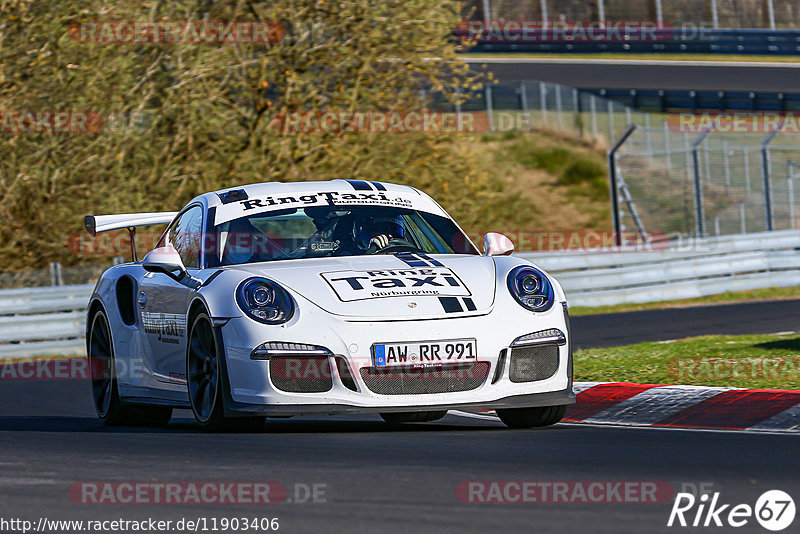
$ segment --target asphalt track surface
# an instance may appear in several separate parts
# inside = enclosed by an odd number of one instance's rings
[[[469,58],[474,70],[482,70],[484,62],[499,81],[535,80],[560,84],[581,89],[647,89],[717,91],[740,91],[800,93],[800,64],[763,63],[755,64],[722,62],[711,64],[699,62],[660,61],[551,59],[525,59],[503,58]]]
[[[719,334],[732,335],[763,334],[800,331],[800,300],[778,300],[653,310],[637,312],[580,316],[571,318],[574,346],[581,348],[619,346],[648,341],[665,341],[698,336]]]
[[[80,380],[3,380],[0,391],[0,518],[79,520],[142,519],[177,520],[181,518],[279,517],[281,532],[476,532],[666,532],[672,502],[646,503],[479,504],[460,501],[456,489],[466,481],[667,481],[676,492],[685,484],[719,490],[723,503],[754,505],[758,496],[768,489],[783,489],[800,502],[800,459],[795,435],[650,429],[564,424],[545,429],[513,431],[486,417],[450,415],[439,422],[390,427],[374,416],[309,417],[270,421],[260,432],[243,434],[202,434],[185,411],[178,411],[167,429],[106,428],[95,418],[87,382]],[[693,335],[704,328],[714,333],[747,328],[767,332],[784,329],[798,320],[798,300],[737,306],[712,307],[575,318],[573,326],[579,344],[609,344],[616,340]],[[325,502],[255,505],[164,505],[134,504],[94,505],[75,503],[68,494],[74,484],[87,481],[104,482],[279,482],[293,499],[296,485],[326,484]],[[753,520],[739,532],[764,532]]]

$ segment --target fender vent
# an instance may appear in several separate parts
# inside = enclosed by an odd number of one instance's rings
[[[434,368],[408,367],[373,368],[364,368],[360,369],[361,376],[369,390],[375,393],[386,395],[406,395],[446,393],[467,391],[475,389],[484,383],[488,375],[490,366],[488,362],[483,361],[473,363],[445,365]]]
[[[556,373],[559,365],[559,350],[556,344],[544,344],[518,347],[512,348],[509,367],[509,376],[511,381],[517,383],[538,381],[548,379]]]
[[[330,361],[327,356],[315,357],[300,357],[292,356],[282,357],[278,356],[269,359],[269,368],[270,378],[274,386],[281,391],[293,393],[319,393],[331,390],[333,385]]]

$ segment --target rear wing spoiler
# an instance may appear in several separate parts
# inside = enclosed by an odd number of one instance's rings
[[[138,261],[135,243],[135,227],[165,224],[169,224],[177,216],[179,212],[159,212],[157,213],[140,213],[94,216],[96,215],[86,215],[84,218],[84,225],[87,232],[94,237],[99,233],[121,229],[127,229],[130,234],[131,251],[134,262]]]

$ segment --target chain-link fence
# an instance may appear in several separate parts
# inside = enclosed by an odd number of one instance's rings
[[[638,111],[617,102],[561,85],[535,81],[516,82],[488,84],[464,105],[456,107],[456,111],[467,112],[487,112],[487,128],[494,132],[536,130],[551,130],[593,141],[602,146],[610,146],[625,130],[629,124],[634,123],[649,127],[653,119],[651,114]],[[448,108],[449,104],[434,97],[430,106],[439,109]]]
[[[634,2],[623,0],[532,0],[525,2],[514,0],[471,0],[472,19],[507,20],[563,20],[567,21],[592,20],[620,21],[625,20],[663,20],[665,25],[678,26],[689,24],[702,27],[725,28],[762,28],[795,29],[800,28],[800,4],[795,0],[649,0]]]
[[[676,132],[668,120],[662,127],[638,127],[616,156],[622,228],[648,234],[659,233],[673,237],[721,235],[798,228],[797,181],[800,173],[800,146],[793,144],[792,133],[776,133],[780,125],[773,132],[745,133],[716,132],[711,128],[700,133]]]
[[[0,272],[0,289],[10,289],[14,288],[77,285],[95,283],[106,269],[110,267],[113,263],[103,263],[73,266],[64,266],[59,263],[51,263],[48,268],[9,272]],[[114,258],[113,264],[123,263],[123,258]]]
[[[767,113],[731,114],[727,124],[714,115],[692,114],[672,115],[640,112],[616,102],[560,85],[533,81],[487,84],[482,91],[458,110],[487,113],[487,127],[495,132],[536,130],[549,130],[591,141],[598,146],[608,148],[621,138],[631,124],[637,127],[614,154],[618,213],[621,232],[629,234],[635,232],[649,239],[659,239],[722,235],[800,228],[800,146],[796,142],[800,129],[800,119]]]

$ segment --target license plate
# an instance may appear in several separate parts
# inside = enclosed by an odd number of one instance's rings
[[[440,363],[477,360],[477,343],[475,339],[458,339],[452,340],[423,342],[374,344],[372,348],[374,367],[381,367],[397,365],[431,365]]]

